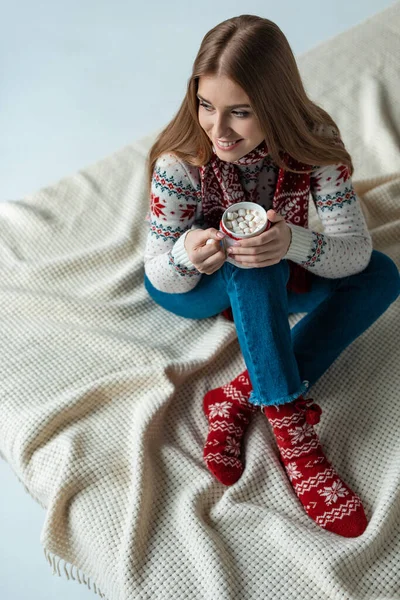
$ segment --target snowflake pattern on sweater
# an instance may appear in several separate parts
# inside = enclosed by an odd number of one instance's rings
[[[145,217],[149,229],[144,255],[145,273],[155,289],[169,293],[180,293],[189,291],[196,286],[202,275],[190,261],[184,243],[187,232],[197,228],[206,228],[202,211],[201,185],[198,168],[186,163],[170,152],[159,157],[154,168],[151,188],[150,209]],[[324,234],[287,222],[292,231],[292,241],[288,252],[284,257],[323,277],[340,278],[360,272],[368,265],[372,251],[372,242],[359,201],[353,187],[349,171],[345,164],[315,167],[310,179],[310,196],[313,200]],[[268,155],[253,165],[238,165],[242,186],[249,191],[258,185],[260,204],[267,210],[272,207],[273,196],[279,169]]]

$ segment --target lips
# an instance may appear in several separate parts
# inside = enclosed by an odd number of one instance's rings
[[[216,146],[223,151],[230,151],[236,148],[240,142],[241,141],[243,141],[240,138],[239,140],[227,143],[230,144],[226,146],[221,144],[218,140],[215,142],[215,146]]]

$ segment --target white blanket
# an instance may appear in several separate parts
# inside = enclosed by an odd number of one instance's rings
[[[46,510],[40,541],[54,573],[81,581],[107,600],[160,599],[217,600],[302,599],[400,599],[400,453],[399,434],[400,412],[400,304],[397,300],[376,323],[346,349],[308,393],[324,410],[317,430],[326,453],[346,482],[361,496],[370,524],[362,537],[348,540],[321,529],[304,513],[279,462],[278,453],[269,425],[261,411],[254,417],[245,439],[245,473],[233,487],[224,487],[208,471],[201,455],[209,426],[201,408],[204,393],[227,382],[245,368],[234,325],[220,316],[200,321],[179,318],[157,306],[144,291],[142,253],[147,232],[142,222],[149,203],[145,193],[145,157],[158,132],[20,201],[0,203],[0,323],[2,376],[0,382],[0,452],[31,496]],[[398,59],[400,55],[400,7],[399,3],[297,59],[309,94],[335,117],[355,165],[354,180],[376,248],[387,253],[400,267],[400,135]],[[304,315],[296,314],[289,317],[291,327]],[[309,226],[318,229],[315,208]]]

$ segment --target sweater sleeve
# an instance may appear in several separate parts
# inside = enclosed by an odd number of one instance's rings
[[[347,165],[337,164],[315,168],[311,175],[310,190],[318,215],[322,223],[324,234],[289,223],[288,224],[292,232],[292,240],[288,252],[284,258],[289,259],[320,276],[335,279],[355,274],[364,270],[370,261],[372,250],[372,240],[357,196],[354,190]]]
[[[144,254],[144,265],[145,273],[153,286],[158,290],[169,293],[181,293],[189,291],[195,287],[200,280],[201,274],[191,262],[187,254],[184,244],[185,238],[189,230],[202,228],[199,217],[201,202],[201,189],[194,179],[191,173],[175,155],[169,153],[163,155],[156,161],[151,184],[150,208],[145,219],[149,224],[149,229]]]

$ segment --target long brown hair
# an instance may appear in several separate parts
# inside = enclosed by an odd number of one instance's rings
[[[156,161],[163,153],[174,153],[177,157],[194,166],[206,165],[212,155],[212,142],[199,124],[197,91],[199,76],[226,76],[236,83],[246,92],[264,135],[268,151],[277,165],[290,171],[298,172],[287,167],[280,154],[281,150],[303,163],[320,166],[341,163],[348,165],[351,176],[353,172],[352,159],[341,140],[338,126],[326,111],[308,98],[304,88],[294,55],[284,34],[274,22],[258,16],[245,14],[225,20],[209,31],[204,37],[193,65],[192,74],[188,81],[186,94],[177,113],[157,137],[147,156],[148,190],[150,196],[152,178]]]

